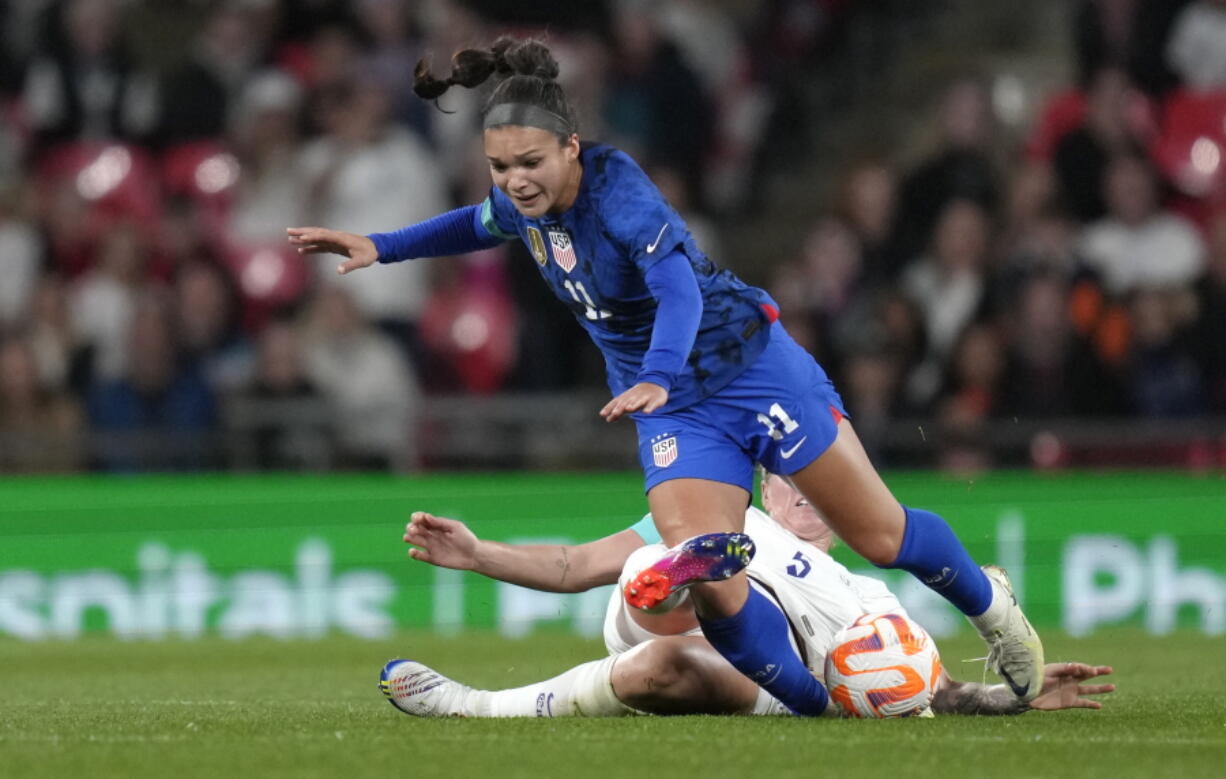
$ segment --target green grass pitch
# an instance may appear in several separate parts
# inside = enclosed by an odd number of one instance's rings
[[[599,644],[561,636],[511,641],[487,635],[446,638],[417,633],[381,643],[335,638],[314,642],[122,642],[106,638],[39,645],[0,640],[0,777],[362,777],[551,777],[555,776],[700,777],[857,777],[1219,777],[1226,776],[1226,639],[1186,633],[1156,639],[1137,632],[1115,632],[1084,640],[1048,635],[1048,658],[1115,665],[1118,690],[1099,712],[1032,713],[1016,718],[942,718],[883,722],[697,717],[590,720],[415,720],[394,710],[375,690],[378,669],[388,657],[412,655],[461,680],[484,686],[511,686],[546,677],[601,653]],[[979,678],[981,665],[960,663],[983,652],[976,639],[943,642],[943,658],[956,677]]]

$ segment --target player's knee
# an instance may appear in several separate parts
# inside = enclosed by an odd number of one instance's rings
[[[888,567],[897,559],[901,544],[901,538],[895,538],[891,533],[873,533],[867,534],[855,544],[849,542],[855,551],[877,567]]]
[[[679,685],[684,675],[684,654],[682,648],[673,642],[661,640],[653,640],[642,647],[633,660],[635,664],[631,667],[643,681],[644,692],[653,692],[657,694],[665,694]]]
[[[887,567],[895,561],[900,550],[905,529],[905,520],[900,506],[896,518],[893,511],[878,517],[865,516],[858,522],[853,524],[849,523],[843,525],[841,537],[853,550],[873,564],[879,567]]]

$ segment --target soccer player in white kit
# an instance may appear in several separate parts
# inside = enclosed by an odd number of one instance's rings
[[[440,566],[475,571],[493,578],[542,590],[576,592],[619,581],[605,614],[604,637],[609,657],[583,664],[547,681],[508,690],[477,690],[450,679],[420,663],[408,660],[389,661],[381,673],[380,688],[398,709],[417,716],[513,717],[522,716],[618,716],[637,712],[660,713],[786,714],[788,709],[725,661],[704,639],[684,590],[674,595],[666,612],[651,614],[630,607],[620,593],[626,583],[666,553],[649,515],[629,529],[579,546],[513,546],[478,539],[463,523],[418,512],[406,528],[405,540],[413,545],[411,557]],[[757,551],[746,570],[752,585],[781,609],[791,628],[793,646],[809,669],[820,678],[836,635],[861,615],[888,612],[907,614],[895,596],[877,579],[854,574],[828,555],[834,533],[785,478],[763,473],[762,500],[769,514],[751,506],[746,511],[745,533],[754,540]],[[937,713],[1012,714],[1032,709],[1099,708],[1100,704],[1081,696],[1112,692],[1113,684],[1081,684],[1112,669],[1075,663],[1046,665],[1041,695],[1027,705],[1004,686],[957,682],[943,673],[931,706]]]

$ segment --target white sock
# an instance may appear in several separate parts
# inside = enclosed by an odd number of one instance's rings
[[[987,609],[981,614],[973,617],[969,617],[969,621],[977,628],[981,635],[987,636],[1004,621],[1013,604],[1012,597],[1004,589],[989,579],[992,591],[992,599]]]
[[[497,691],[471,690],[465,694],[461,706],[465,716],[478,717],[558,717],[573,716],[596,717],[622,716],[635,712],[615,697],[611,680],[611,673],[616,657],[609,657],[577,666],[554,678],[518,688]]]

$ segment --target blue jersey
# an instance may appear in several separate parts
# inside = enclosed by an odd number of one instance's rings
[[[741,374],[765,350],[776,308],[766,292],[747,285],[727,270],[719,270],[698,248],[683,220],[669,205],[648,177],[628,155],[607,145],[583,145],[580,158],[584,170],[574,205],[563,213],[534,219],[523,216],[504,193],[494,187],[481,209],[481,221],[487,232],[507,240],[518,236],[529,249],[543,278],[593,339],[605,358],[609,386],[615,396],[635,384],[651,340],[657,305],[643,277],[648,269],[672,252],[681,252],[688,258],[701,291],[703,310],[696,339],[683,371],[677,377],[663,412],[684,408],[715,393]]]

